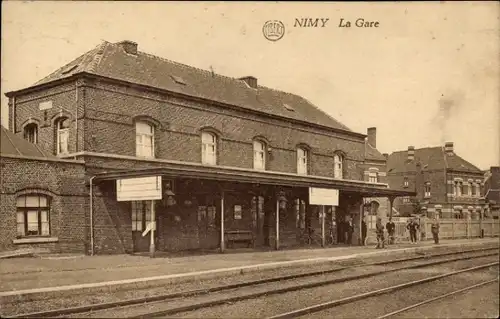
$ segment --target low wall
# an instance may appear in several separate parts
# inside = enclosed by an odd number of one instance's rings
[[[470,220],[464,219],[439,219],[440,226],[439,237],[442,239],[453,239],[476,238],[481,238],[481,229],[484,233],[483,237],[496,237],[500,235],[500,220],[496,219]],[[425,218],[421,218],[420,223],[421,224],[418,240],[432,240],[431,225],[432,227],[432,219]],[[409,241],[409,233],[406,227],[407,223],[402,221],[395,221],[396,236],[402,241]],[[367,243],[375,243],[376,241],[375,229],[369,229],[367,236]]]

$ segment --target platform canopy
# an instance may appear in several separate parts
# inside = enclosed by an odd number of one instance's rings
[[[334,189],[345,192],[354,193],[366,197],[388,197],[415,196],[416,192],[390,189],[387,184],[379,183],[372,183],[363,181],[338,179],[326,177],[303,175],[271,171],[260,171],[230,167],[218,166],[210,166],[192,163],[178,162],[162,163],[160,167],[141,169],[114,170],[106,172],[97,173],[95,176],[95,181],[114,180],[134,177],[157,176],[164,176],[170,178],[185,178],[215,180],[219,181],[271,185],[287,187],[299,187],[306,188],[310,187]]]

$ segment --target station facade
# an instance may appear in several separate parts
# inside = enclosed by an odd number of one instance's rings
[[[361,223],[367,198],[386,198],[390,207],[395,197],[415,195],[411,191],[393,190],[379,180],[370,180],[365,173],[370,170],[367,154],[367,135],[354,132],[319,109],[303,97],[260,86],[255,77],[230,78],[140,52],[136,43],[128,40],[117,43],[104,42],[30,87],[9,93],[9,130],[34,144],[42,151],[62,160],[83,163],[85,203],[81,208],[54,208],[49,215],[65,216],[66,227],[72,228],[72,214],[85,215],[84,248],[88,254],[131,253],[152,250],[166,251],[226,249],[238,245],[278,249],[308,245],[325,245],[330,237],[336,243],[360,244]],[[2,214],[15,214],[17,207],[2,205]],[[352,225],[352,235],[345,236],[347,225]],[[32,242],[44,236],[32,236]],[[43,182],[36,186],[43,192]],[[60,245],[62,253],[68,245]]]

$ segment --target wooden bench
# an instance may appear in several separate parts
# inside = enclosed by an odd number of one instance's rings
[[[248,247],[254,247],[255,241],[253,232],[248,230],[230,230],[224,232],[225,240],[227,243],[228,247],[233,247],[233,244],[239,242],[247,243]]]

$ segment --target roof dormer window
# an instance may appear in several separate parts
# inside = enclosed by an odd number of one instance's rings
[[[175,82],[178,84],[185,85],[187,84],[181,77],[173,75],[171,75],[171,77],[174,81]]]

